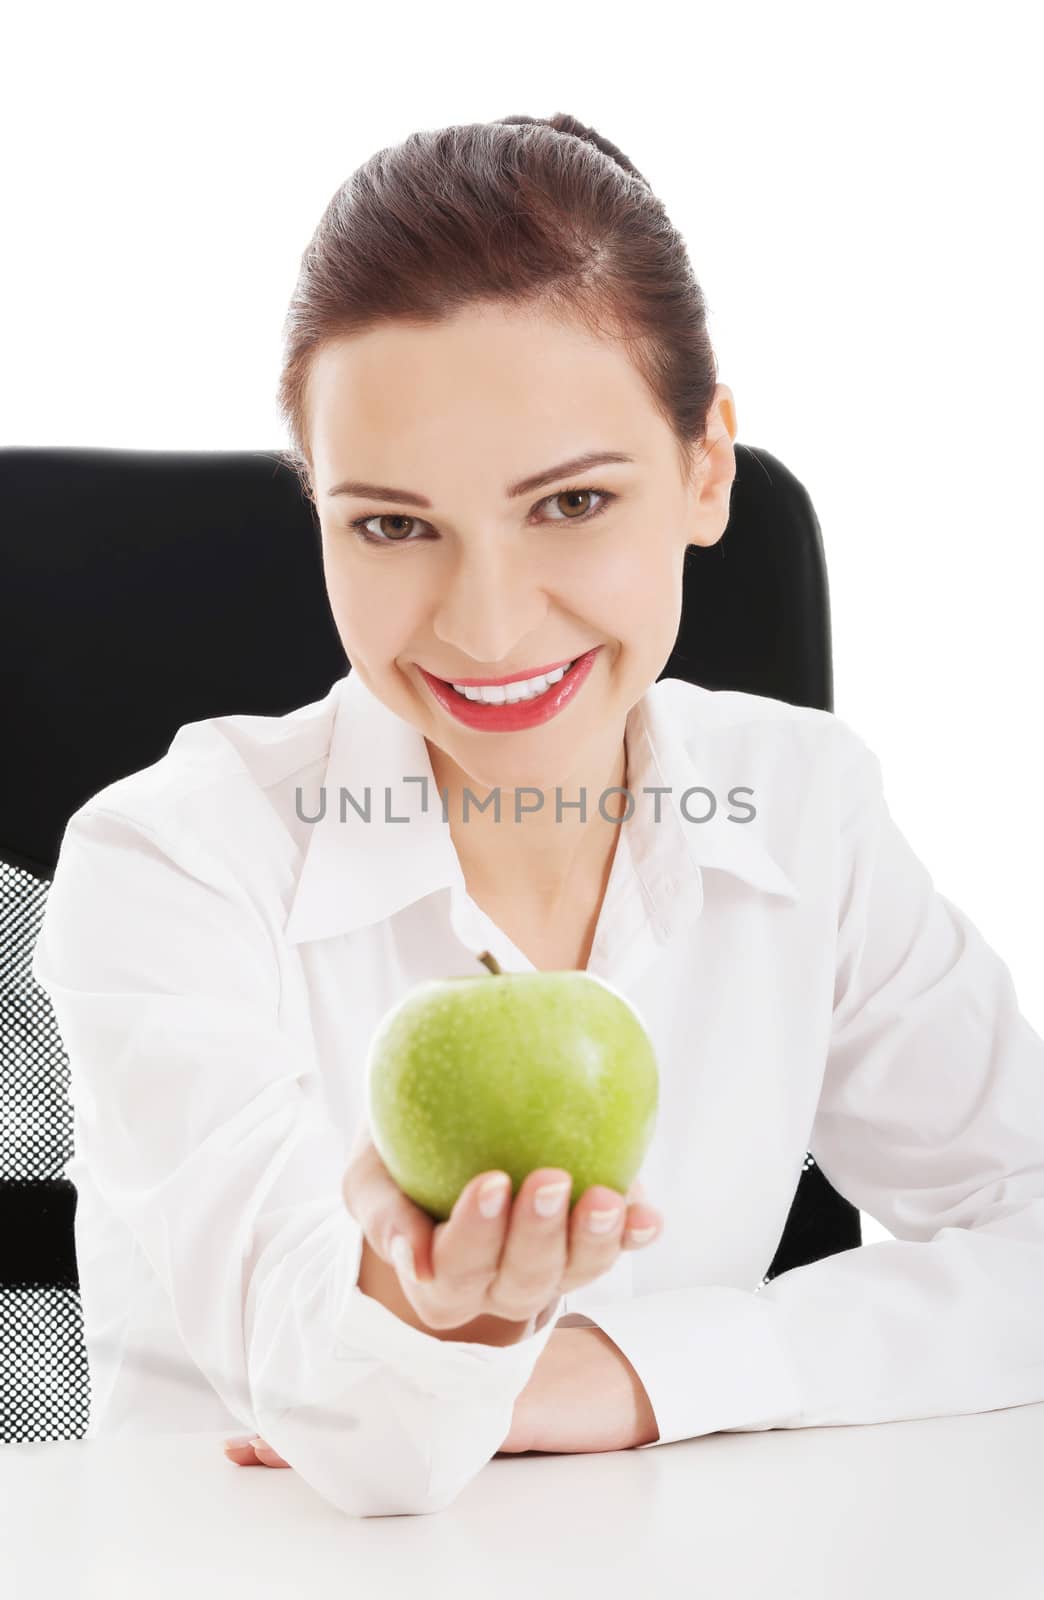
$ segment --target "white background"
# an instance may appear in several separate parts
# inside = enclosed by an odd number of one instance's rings
[[[771,450],[806,484],[822,524],[831,586],[837,710],[880,755],[892,812],[943,893],[963,907],[1010,966],[1026,1016],[1043,1033],[1040,795],[1041,607],[1041,438],[1040,67],[1029,4],[742,5],[543,6],[104,5],[20,7],[7,13],[3,102],[3,368],[0,439],[9,444],[215,449],[284,446],[275,410],[281,327],[302,250],[336,187],[373,152],[418,128],[566,110],[616,142],[649,179],[684,236],[710,308],[721,378],[736,395],[740,442]],[[867,1241],[888,1236],[864,1217]]]

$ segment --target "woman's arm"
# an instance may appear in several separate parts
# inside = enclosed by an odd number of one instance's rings
[[[267,922],[222,843],[140,779],[106,795],[139,814],[93,802],[69,819],[33,959],[33,976],[49,996],[70,1062],[71,1083],[97,1188],[147,1259],[174,1313],[185,1349],[228,1410],[266,1438],[318,1494],[349,1516],[428,1513],[449,1504],[491,1458],[509,1432],[514,1404],[553,1329],[552,1315],[533,1335],[505,1348],[426,1337],[357,1288],[362,1239],[340,1193],[344,1164],[343,1137],[305,1081],[316,1069],[305,1048],[280,1025],[280,952]],[[240,827],[242,799],[238,787],[230,800]]]
[[[621,1450],[659,1441],[658,1426],[649,1398],[634,1368],[613,1341],[598,1327],[558,1327],[553,1330],[528,1382],[516,1401],[511,1431],[498,1453],[548,1452],[579,1453]]]
[[[501,1455],[531,1452],[580,1453],[622,1450],[659,1441],[658,1428],[647,1393],[625,1356],[598,1327],[555,1327],[516,1403],[510,1432],[497,1453]],[[245,1436],[226,1441],[226,1453],[236,1464],[281,1467],[289,1465],[264,1439],[258,1439],[256,1449]]]
[[[827,1181],[852,1204],[880,1221],[893,1238],[833,1253],[780,1275],[756,1291],[715,1283],[683,1283],[601,1305],[586,1298],[583,1312],[627,1352],[655,1408],[661,1443],[713,1433],[876,1423],[983,1412],[1044,1401],[1044,1042],[1021,1013],[1010,971],[965,912],[942,895],[889,813],[878,760],[846,724],[837,723],[841,746],[838,908],[834,1010],[820,1092],[807,1144]]]

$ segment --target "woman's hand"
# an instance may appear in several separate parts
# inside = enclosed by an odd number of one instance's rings
[[[560,1168],[537,1169],[526,1177],[513,1200],[509,1175],[494,1171],[477,1174],[460,1192],[449,1219],[437,1223],[397,1187],[363,1126],[342,1184],[346,1207],[357,1220],[374,1255],[394,1265],[401,1290],[423,1327],[433,1332],[452,1333],[485,1317],[514,1326],[518,1337],[559,1295],[591,1282],[612,1268],[621,1249],[642,1248],[660,1231],[660,1213],[641,1201],[637,1182],[625,1196],[606,1186],[590,1186],[569,1212],[570,1174]]]
[[[392,1262],[392,1242],[398,1235],[409,1244],[417,1275],[413,1280],[394,1261],[397,1304],[390,1306],[398,1314],[412,1308],[419,1326],[440,1336],[469,1336],[495,1343],[497,1327],[520,1332],[561,1294],[593,1280],[612,1267],[621,1249],[642,1248],[661,1232],[662,1215],[644,1201],[642,1184],[634,1182],[624,1196],[606,1186],[591,1186],[568,1212],[569,1174],[561,1169],[539,1169],[528,1175],[512,1203],[506,1199],[511,1185],[506,1173],[480,1172],[460,1193],[448,1221],[438,1223],[402,1193],[388,1172],[363,1124],[341,1187],[345,1204],[364,1230],[361,1286],[369,1255]],[[237,1465],[290,1466],[260,1435],[226,1439],[225,1455]],[[557,1211],[544,1217],[535,1208],[537,1190],[558,1184],[564,1185]],[[486,1217],[480,1208],[486,1182],[505,1191],[505,1202],[498,1214]],[[592,1212],[605,1227],[593,1232],[588,1225]]]
[[[237,1465],[244,1466],[261,1465],[271,1467],[290,1467],[289,1463],[285,1460],[259,1436],[253,1438],[244,1435],[230,1438],[224,1441],[224,1454]]]
[[[659,1429],[649,1396],[631,1363],[603,1330],[595,1325],[576,1327],[555,1326],[528,1381],[516,1399],[509,1433],[498,1449],[499,1455],[534,1452],[586,1453],[623,1450],[658,1441]]]

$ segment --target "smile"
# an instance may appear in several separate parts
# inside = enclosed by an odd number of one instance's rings
[[[534,678],[518,680],[509,684],[481,688],[444,681],[420,667],[421,674],[439,705],[468,727],[487,732],[512,732],[536,726],[557,716],[577,694],[589,675],[602,646],[597,646],[568,665]]]
[[[486,704],[503,704],[536,697],[561,680],[574,665],[574,661],[549,673],[503,685],[492,686],[483,688],[454,683],[450,684],[454,690],[468,699]]]

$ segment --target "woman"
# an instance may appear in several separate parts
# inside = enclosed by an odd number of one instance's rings
[[[226,717],[182,727],[163,760],[97,794],[70,820],[33,964],[69,1049],[76,1117],[77,1244],[93,1392],[91,1437],[103,1432],[250,1422],[232,1459],[289,1465],[348,1514],[431,1511],[447,1505],[497,1451],[637,1448],[710,1432],[882,1421],[1044,1400],[1044,1046],[1019,1012],[1009,973],[962,912],[941,896],[889,817],[876,760],[853,730],[826,712],[659,678],[679,632],[686,548],[719,541],[728,523],[737,424],[684,247],[645,180],[611,143],[564,115],[443,129],[376,153],[335,195],[305,254],[290,311],[280,398],[298,472],[320,520],[328,598],[352,671],[322,700],[282,718]],[[567,1207],[570,1173],[542,1168],[508,1200],[503,1173],[478,1173],[438,1227],[396,1188],[367,1136],[363,1087],[366,1043],[386,1009],[421,979],[471,970],[485,947],[509,970],[587,968],[618,984],[648,1019],[661,1068],[661,1115],[642,1175],[666,1210],[598,1186]],[[808,1148],[837,1189],[897,1235],[764,1282]]]

